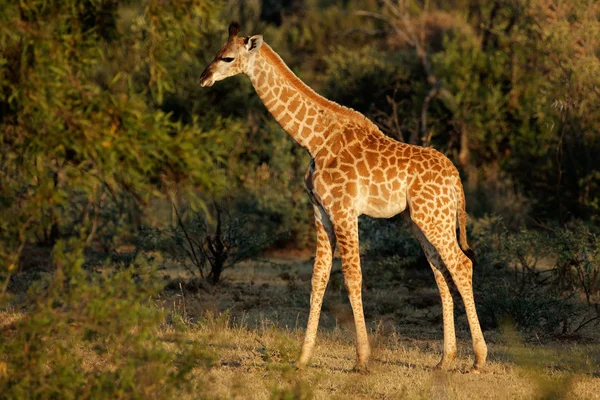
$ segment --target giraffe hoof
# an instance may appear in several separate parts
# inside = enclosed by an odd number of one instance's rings
[[[445,355],[434,368],[434,370],[438,370],[445,371],[449,370],[455,358],[455,353],[450,353],[449,355]]]
[[[352,372],[363,374],[369,374],[370,372],[370,371],[366,363],[358,363],[353,367]]]
[[[485,374],[486,372],[483,368],[482,366],[474,366],[467,372],[470,374],[474,374],[478,375],[481,374]]]
[[[437,371],[446,371],[450,369],[450,364],[451,363],[447,362],[440,361],[433,369]]]
[[[294,363],[294,367],[296,371],[304,371],[306,368],[306,364],[297,361],[297,362]]]

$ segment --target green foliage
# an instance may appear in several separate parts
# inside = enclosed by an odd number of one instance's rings
[[[364,47],[356,49],[350,49],[338,46],[325,59],[327,66],[327,76],[325,96],[334,100],[339,103],[363,112],[385,109],[389,106],[385,96],[392,96],[395,87],[403,83],[406,78],[405,66],[401,58],[392,58],[383,51],[368,47]]]
[[[159,2],[149,1],[135,7],[126,3],[98,2],[95,7],[86,2],[73,0],[66,2],[3,3],[3,21],[0,33],[0,51],[4,60],[0,65],[0,140],[3,144],[0,151],[0,169],[2,217],[2,269],[17,262],[19,245],[43,236],[51,246],[59,237],[68,237],[74,227],[81,229],[92,226],[92,234],[103,225],[101,210],[111,203],[122,214],[129,213],[133,219],[139,218],[141,206],[159,193],[163,185],[176,185],[189,194],[197,186],[205,190],[213,190],[224,180],[215,163],[223,154],[223,146],[236,128],[236,124],[216,118],[208,131],[195,117],[184,124],[158,108],[164,92],[171,89],[182,64],[195,62],[191,52],[203,37],[196,24],[209,28],[209,4],[202,1],[178,3],[158,12]],[[120,201],[128,197],[128,205]]]
[[[600,47],[597,33],[600,29],[597,17],[600,12],[598,5],[583,1],[573,6],[545,0],[527,2],[506,3],[494,2],[493,10],[473,15],[474,21],[467,21],[475,28],[445,41],[445,49],[432,57],[434,67],[456,99],[453,118],[465,123],[470,149],[477,165],[496,163],[522,188],[533,204],[532,215],[548,218],[558,218],[561,224],[571,217],[595,218],[598,192],[590,177],[595,176],[600,167],[594,154],[598,152],[598,131],[600,115],[592,104],[598,101],[600,61],[595,55]],[[478,30],[487,24],[496,26],[494,30]]]
[[[523,228],[538,221],[552,229],[511,232],[499,224],[486,224],[476,235],[479,263],[475,275],[483,322],[496,327],[507,315],[524,331],[564,334],[581,332],[599,322],[598,303],[600,283],[597,217],[600,204],[600,131],[599,92],[600,6],[587,0],[559,2],[553,0],[429,3],[431,9],[423,9],[420,2],[399,2],[407,6],[396,15],[388,2],[320,0],[274,2],[265,0],[222,3],[209,0],[159,1],[65,0],[0,1],[0,309],[20,301],[22,288],[33,286],[24,304],[27,311],[12,329],[0,331],[0,390],[5,397],[107,397],[166,398],[191,388],[187,379],[193,364],[209,369],[212,357],[196,343],[182,344],[175,333],[169,344],[157,340],[159,329],[171,330],[180,317],[167,319],[150,301],[160,291],[148,260],[165,255],[188,266],[196,259],[196,274],[218,276],[206,266],[228,252],[230,266],[276,237],[275,246],[305,247],[313,241],[311,208],[302,183],[309,157],[271,119],[245,77],[232,78],[206,90],[198,87],[199,74],[225,39],[227,19],[241,19],[244,34],[260,33],[302,79],[321,93],[367,114],[385,133],[412,143],[431,144],[462,163],[471,210],[479,216],[495,211],[513,217],[506,225]],[[397,221],[361,221],[362,252],[387,281],[401,277],[401,267],[423,258],[417,243]],[[204,200],[226,196],[235,206],[219,235]],[[191,204],[189,215],[171,219],[157,210],[166,193],[178,193]],[[303,382],[283,375],[284,383],[275,386],[273,398],[311,397]],[[296,349],[283,342],[264,352],[273,364],[286,364]],[[190,257],[191,249],[204,249],[203,259]],[[435,79],[445,91],[433,92]],[[151,247],[163,254],[142,253]],[[423,132],[423,113],[427,116],[427,129]],[[137,237],[140,226],[150,227]]]
[[[284,246],[291,241],[298,248],[302,248],[314,240],[313,229],[312,207],[304,187],[304,177],[309,161],[309,155],[287,136],[274,120],[263,121],[262,130],[249,132],[234,145],[232,156],[228,161],[228,166],[230,187],[234,187],[238,190],[229,194],[236,200],[236,208],[270,236],[279,238],[274,245]]]
[[[476,293],[479,297],[478,308],[482,323],[490,327],[498,327],[504,319],[509,319],[521,330],[547,335],[563,335],[580,332],[584,327],[600,323],[599,305],[598,272],[600,264],[597,236],[580,222],[571,227],[547,232],[534,231],[508,232],[501,222],[493,219],[479,221],[476,234],[478,262],[475,277]]]
[[[260,27],[268,41],[299,76],[317,89],[326,89],[328,76],[323,74],[326,67],[323,57],[330,53],[335,47],[356,48],[372,43],[372,38],[362,32],[376,31],[380,24],[376,21],[369,21],[355,15],[354,11],[361,9],[375,10],[377,6],[370,0],[325,0],[306,0],[304,6],[294,10],[288,10],[283,16],[280,26],[265,25]],[[263,6],[270,2],[265,0]]]
[[[450,91],[455,94],[456,106],[456,117],[464,120],[468,127],[471,141],[470,145],[477,155],[487,161],[496,159],[502,156],[504,140],[510,128],[507,124],[507,118],[499,118],[500,114],[509,111],[505,108],[509,97],[503,91],[505,68],[509,55],[499,50],[488,52],[481,49],[473,37],[456,36],[445,43],[445,51],[435,54],[433,59],[439,73],[443,76]]]
[[[505,281],[500,284],[496,283],[492,286],[482,286],[478,289],[481,293],[478,309],[482,325],[488,328],[498,328],[504,319],[508,319],[514,322],[519,330],[546,335],[555,335],[563,333],[571,333],[570,331],[562,332],[561,327],[571,319],[580,317],[580,313],[585,312],[580,305],[570,301],[571,299],[557,295],[553,288],[531,282],[521,287],[515,287],[510,281]]]
[[[367,217],[361,217],[359,225],[359,233],[360,237],[361,253],[365,258],[372,259],[378,259],[393,256],[397,256],[404,259],[404,264],[410,264],[415,262],[417,258],[423,254],[420,245],[411,233],[403,220],[399,217],[387,220],[375,219]]]
[[[580,221],[571,225],[567,229],[559,230],[553,239],[552,246],[556,254],[556,270],[555,275],[560,288],[567,291],[576,288],[582,291],[585,297],[586,304],[599,306],[600,294],[600,236]]]
[[[0,233],[0,308],[4,309],[20,297],[11,296],[13,274],[36,264],[29,259],[38,251],[46,256],[41,262],[48,275],[31,288],[25,302],[28,310],[11,331],[2,332],[0,361],[5,372],[0,377],[0,388],[3,398],[167,398],[194,388],[187,380],[193,367],[211,362],[198,343],[184,343],[175,335],[170,346],[158,339],[159,329],[165,328],[165,316],[151,301],[161,289],[143,258],[112,264],[108,256],[120,252],[143,217],[147,203],[163,194],[166,187],[188,195],[200,206],[196,192],[215,191],[224,183],[225,174],[217,167],[227,144],[239,125],[216,117],[209,124],[194,116],[184,122],[162,109],[165,93],[176,91],[180,75],[199,63],[195,53],[212,27],[218,10],[212,2],[194,0],[166,3],[150,0],[134,4],[128,1],[33,1],[23,2],[0,1]]]
[[[6,373],[0,375],[0,388],[3,398],[11,399],[30,398],[152,398],[157,399],[171,397],[179,393],[200,389],[188,380],[191,370],[196,367],[211,367],[211,356],[203,348],[201,343],[186,343],[175,334],[167,335],[172,343],[169,347],[158,335],[166,316],[150,300],[161,289],[149,273],[151,265],[135,270],[112,271],[109,264],[104,266],[106,273],[88,272],[82,269],[84,259],[82,246],[75,241],[67,242],[59,241],[54,249],[53,259],[57,269],[52,278],[29,291],[28,298],[31,304],[27,313],[15,323],[11,331],[2,332],[3,338],[0,342],[1,362]]]

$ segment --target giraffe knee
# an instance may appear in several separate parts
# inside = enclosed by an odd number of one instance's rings
[[[461,254],[456,261],[453,266],[449,268],[449,272],[453,280],[459,289],[460,289],[461,284],[467,283],[470,285],[472,278],[473,265],[470,259],[463,254]]]

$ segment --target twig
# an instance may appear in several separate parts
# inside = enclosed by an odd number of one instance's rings
[[[4,283],[1,291],[0,292],[0,298],[4,297],[6,293],[8,286],[14,270],[16,270],[16,264],[20,257],[26,242],[25,234],[25,230],[29,225],[33,218],[32,214],[25,222],[22,226],[19,231],[20,244],[17,251],[16,256],[12,263],[9,265],[13,268],[8,268],[8,272]]]
[[[196,254],[194,247],[194,242],[190,237],[184,225],[177,207],[175,204],[173,199],[171,199],[177,218],[178,222],[178,224],[184,233],[185,236],[190,246],[190,249],[196,262],[198,262],[197,266],[200,265],[200,261],[197,255]],[[204,274],[202,268],[198,268],[202,279],[204,279]]]
[[[334,36],[345,36],[354,33],[362,33],[371,36],[375,36],[384,34],[387,31],[381,30],[377,30],[379,29],[372,30],[361,28],[351,28],[341,31],[336,32],[335,31]]]
[[[182,297],[183,306],[184,316],[184,321],[187,321],[187,313],[186,306],[185,297],[181,282],[180,281],[179,285]]]
[[[411,45],[414,45],[414,41],[404,32],[397,27],[390,19],[378,13],[367,11],[362,10],[358,11],[355,11],[354,14],[360,16],[365,16],[381,20],[389,24],[397,35],[402,37],[405,41]]]
[[[578,332],[581,329],[590,323],[596,320],[598,320],[600,319],[600,315],[596,315],[598,316],[591,318],[587,321],[584,323],[580,323],[580,325],[572,332],[574,333]]]
[[[427,133],[427,114],[430,104],[431,100],[433,100],[439,93],[442,86],[440,81],[436,81],[432,86],[423,103],[421,111],[421,133],[424,138]]]

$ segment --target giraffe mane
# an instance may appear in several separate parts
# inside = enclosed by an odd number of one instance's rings
[[[294,73],[274,50],[264,42],[260,49],[260,53],[264,56],[266,60],[282,74],[293,87],[317,103],[324,108],[333,112],[341,116],[348,117],[354,121],[362,125],[366,125],[378,129],[368,118],[361,113],[351,108],[343,106],[320,95],[311,88],[300,79]]]

